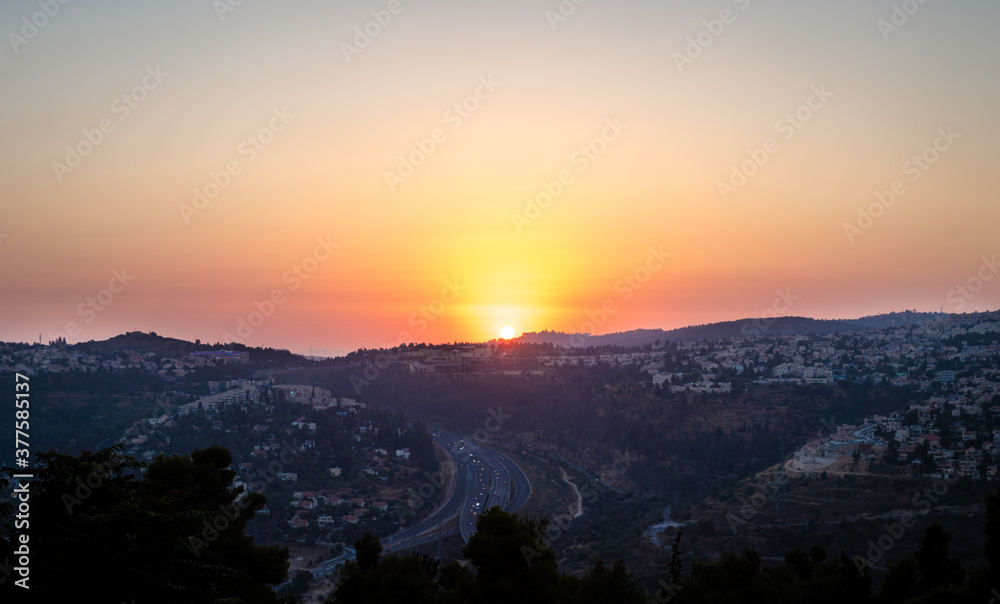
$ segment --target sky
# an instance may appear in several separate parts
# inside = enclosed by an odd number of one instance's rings
[[[91,1],[0,2],[0,137],[0,341],[83,341],[139,330],[186,339],[333,353],[416,342],[486,341],[502,329],[602,333],[778,315],[848,318],[909,309],[966,312],[1000,309],[1000,246],[995,162],[1000,153],[1000,3],[991,0],[689,1],[602,0],[486,1],[383,0],[334,2],[241,0]]]

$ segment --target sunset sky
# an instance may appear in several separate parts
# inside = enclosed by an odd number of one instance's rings
[[[249,345],[334,352],[411,342],[481,341],[498,337],[500,329],[610,332],[757,317],[767,312],[822,318],[848,318],[907,309],[965,312],[1000,308],[997,160],[1000,155],[1000,3],[990,0],[907,2],[883,0],[802,1],[455,1],[411,0],[266,2],[262,0],[82,1],[0,3],[0,71],[0,341],[92,340],[135,330],[212,343],[233,337]]]

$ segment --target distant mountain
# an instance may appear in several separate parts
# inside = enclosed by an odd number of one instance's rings
[[[908,325],[937,320],[947,315],[942,313],[905,311],[845,320],[826,320],[803,317],[780,317],[772,319],[746,319],[683,327],[671,330],[653,329],[642,329],[595,336],[584,334],[549,331],[525,333],[514,341],[526,343],[561,345],[567,347],[612,346],[635,347],[660,341],[689,342],[755,336],[801,335],[805,336],[844,333],[869,329]],[[191,352],[218,350],[251,351],[252,363],[297,363],[306,361],[309,357],[292,353],[286,350],[261,347],[249,347],[240,343],[220,343],[210,344],[160,336],[153,332],[132,331],[103,341],[89,341],[67,346],[71,349],[83,351],[130,351],[153,352],[162,357],[181,356]],[[313,350],[314,359],[343,351]]]
[[[121,351],[154,352],[160,357],[176,357],[199,351],[229,350],[250,352],[251,363],[277,363],[300,362],[304,360],[302,356],[294,354],[286,350],[261,347],[249,347],[238,342],[208,344],[198,341],[194,342],[173,338],[160,336],[153,332],[146,333],[138,331],[133,331],[101,341],[88,341],[68,346],[69,349],[91,352],[110,352]]]
[[[756,336],[800,335],[805,336],[837,334],[876,328],[921,324],[925,321],[939,319],[944,314],[906,311],[845,320],[826,320],[803,317],[779,317],[772,319],[746,319],[691,326],[671,330],[653,329],[642,329],[595,336],[588,334],[573,334],[551,331],[527,332],[516,340],[527,343],[547,343],[570,347],[581,347],[615,345],[628,347],[650,344],[656,341],[692,342],[702,340],[718,340],[730,338]]]
[[[138,331],[132,331],[102,341],[92,340],[69,346],[70,349],[85,351],[132,351],[155,352],[163,356],[181,355],[200,350],[212,350],[217,348],[202,345],[179,339],[160,336],[154,332],[146,333]]]

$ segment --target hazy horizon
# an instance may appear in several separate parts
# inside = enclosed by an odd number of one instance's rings
[[[248,346],[339,351],[410,342],[487,341],[508,325],[517,333],[547,330],[575,332],[602,311],[601,333],[684,326],[776,314],[846,319],[912,308],[964,312],[1000,309],[993,164],[1000,153],[998,3],[846,2],[823,5],[749,0],[660,4],[647,1],[477,4],[399,0],[328,4],[312,1],[283,4],[196,0],[157,4],[107,1],[0,6],[3,131],[0,226],[0,340],[33,342],[64,335],[74,343],[137,330],[211,342],[233,335]]]
[[[68,338],[67,343],[71,345],[91,341],[102,341],[132,332],[153,333],[160,337],[178,339],[192,342],[199,341],[207,345],[227,344],[236,342],[253,347],[261,347],[287,350],[297,355],[334,358],[364,349],[375,349],[398,346],[400,344],[425,344],[429,346],[440,346],[454,344],[483,344],[506,339],[498,336],[481,340],[456,340],[428,341],[412,338],[405,342],[389,342],[339,349],[314,346],[303,349],[288,348],[265,342],[260,342],[248,344],[237,339],[228,341],[197,337],[184,337],[174,334],[139,328],[112,334],[99,338],[90,338],[78,341]],[[596,332],[580,331],[563,331],[545,328],[517,333],[513,341],[526,334],[559,333],[567,335],[586,334],[595,337],[606,336],[640,330],[661,330],[667,332],[674,330],[726,322],[766,321],[773,316],[766,314],[759,317],[744,317],[725,319],[703,323],[695,323],[670,327],[642,326],[624,330],[612,330]],[[900,309],[867,315],[850,317],[805,317],[795,314],[776,316],[778,318],[802,318],[814,320],[838,320],[849,321],[874,316],[908,312],[925,313],[937,313],[941,310]],[[11,341],[7,343],[38,343],[37,339],[17,342]],[[993,309],[979,312],[1000,312],[1000,309]],[[43,334],[42,344],[49,344]],[[964,313],[948,313],[944,314],[966,314]]]

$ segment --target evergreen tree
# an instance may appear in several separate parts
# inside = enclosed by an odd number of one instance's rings
[[[85,452],[77,457],[48,452],[37,455],[41,467],[31,485],[31,595],[36,601],[67,602],[79,600],[206,603],[222,601],[278,602],[271,585],[283,581],[287,572],[287,549],[257,547],[243,532],[245,523],[264,503],[262,496],[250,496],[242,507],[236,503],[239,494],[232,489],[229,451],[216,448],[193,452],[190,457],[157,460],[149,466],[145,481],[136,476],[145,465],[121,453],[120,445],[94,453]]]

